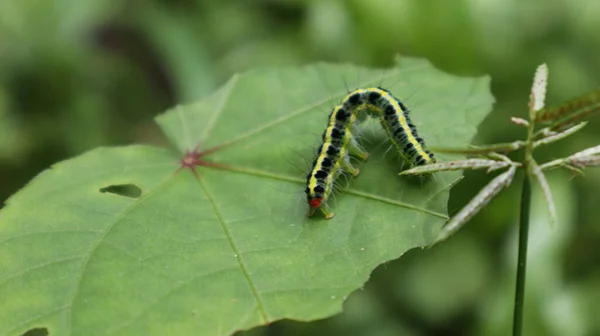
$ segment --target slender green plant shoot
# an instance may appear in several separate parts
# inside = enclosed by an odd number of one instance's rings
[[[480,157],[461,160],[435,163],[417,167],[401,172],[402,175],[423,174],[456,170],[479,169],[487,169],[487,173],[498,170],[504,170],[494,178],[445,225],[438,235],[434,244],[445,240],[464,225],[504,189],[510,185],[517,169],[521,168],[524,172],[521,200],[517,272],[513,327],[513,335],[521,335],[523,314],[527,247],[531,197],[531,181],[536,181],[542,190],[551,220],[551,224],[556,223],[557,218],[553,195],[543,171],[559,168],[564,168],[583,176],[583,170],[588,167],[600,166],[600,145],[586,149],[569,156],[541,164],[537,163],[533,155],[535,149],[564,139],[583,129],[588,123],[582,120],[600,110],[600,89],[556,107],[545,109],[544,104],[546,92],[548,69],[544,63],[537,68],[531,91],[529,105],[529,120],[515,117],[510,118],[512,122],[527,129],[527,136],[525,140],[465,148],[445,148],[431,147],[436,152],[451,154],[476,155]],[[516,162],[501,154],[516,151],[524,148],[525,154],[521,162]],[[538,128],[538,123],[543,128]]]

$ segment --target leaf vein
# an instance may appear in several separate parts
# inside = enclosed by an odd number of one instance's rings
[[[21,234],[15,236],[9,237],[7,239],[0,241],[0,245],[10,242],[17,239],[26,238],[31,236],[38,235],[61,233],[92,233],[97,234],[102,232],[103,231],[95,230],[53,230],[49,231],[40,231],[32,232]]]
[[[134,316],[127,321],[108,330],[106,334],[114,334],[119,331],[122,330],[130,325],[140,318],[163,300],[176,291],[200,279],[235,270],[239,269],[236,267],[229,267],[222,269],[213,271],[197,275],[186,281],[179,284],[173,288],[169,290],[166,294],[154,301],[150,301],[150,304],[143,309],[135,316]]]
[[[265,308],[258,290],[254,282],[251,278],[244,262],[243,257],[239,251],[233,239],[231,232],[228,227],[226,222],[217,206],[213,195],[209,191],[206,185],[200,179],[199,181],[200,185],[209,200],[218,219],[220,223],[224,233],[227,238],[230,245],[235,255],[239,265],[249,285],[253,295],[254,296],[260,310],[263,319],[265,324],[269,322],[269,318]]]
[[[343,95],[347,91],[341,91],[312,103],[305,107],[296,110],[285,116],[276,119],[252,130],[235,138],[226,141],[216,146],[221,147],[228,146],[243,140],[267,129],[285,122],[290,119],[312,110],[336,97]],[[361,87],[397,75],[394,71],[392,73],[383,75],[377,80],[370,80],[360,85]],[[420,66],[404,70],[403,73],[419,70],[428,67],[426,66]]]
[[[53,260],[49,262],[27,268],[24,270],[20,272],[11,275],[0,282],[0,287],[4,285],[4,284],[12,279],[25,275],[26,273],[56,264],[60,263],[84,258],[84,256],[74,256],[76,257],[60,258],[62,259]]]
[[[100,173],[91,175],[86,175],[85,178],[77,180],[71,180],[69,183],[63,184],[59,187],[47,190],[44,192],[40,193],[35,197],[30,200],[36,200],[40,198],[45,197],[51,193],[57,193],[66,189],[74,185],[78,185],[91,180],[95,178],[113,174],[120,171],[127,171],[131,169],[138,169],[155,168],[155,167],[171,165],[176,166],[176,161],[173,163],[166,163],[150,164],[135,166],[128,166],[120,167],[116,169],[104,171]],[[10,198],[7,203],[7,206],[10,205]],[[33,181],[29,183],[33,183]]]
[[[224,93],[222,98],[217,107],[217,111],[216,111],[208,122],[203,135],[198,143],[203,143],[209,136],[214,128],[218,119],[224,111],[224,107],[240,76],[236,74],[231,79],[228,84],[227,91]]]
[[[68,309],[68,305],[64,306],[62,306],[54,309],[42,314],[37,315],[26,321],[16,326],[9,330],[6,334],[7,335],[11,334],[13,331],[17,330],[22,327],[30,324],[35,321],[40,320],[51,315],[62,311]]]
[[[402,207],[429,214],[441,218],[448,219],[448,217],[441,213],[418,206],[386,198],[376,195],[352,189],[346,189],[346,193],[365,198],[380,201],[385,203]],[[260,177],[264,177],[273,179],[286,181],[296,183],[304,183],[304,181],[298,178],[286,176],[264,171],[232,166],[228,166],[220,169],[241,173]]]
[[[186,146],[191,146],[190,140],[190,136],[189,131],[187,127],[187,122],[186,124],[185,119],[182,112],[182,108],[181,107],[177,109],[177,114],[181,123],[183,131],[184,142],[186,143]]]

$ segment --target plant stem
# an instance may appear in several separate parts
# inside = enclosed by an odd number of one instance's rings
[[[534,143],[535,117],[535,111],[530,109],[530,119],[528,127],[528,134],[525,147],[524,168],[524,174],[521,197],[521,202],[519,231],[518,257],[516,283],[513,323],[513,336],[520,336],[522,332],[523,311],[525,294],[528,236],[531,199],[531,186],[530,177],[533,176],[532,169]],[[534,104],[530,104],[532,107]]]
[[[513,336],[520,336],[522,330],[523,312],[525,288],[527,257],[529,223],[531,196],[531,186],[529,176],[529,174],[525,173],[523,180],[521,199],[519,234],[518,255],[516,284],[515,301],[513,323]]]

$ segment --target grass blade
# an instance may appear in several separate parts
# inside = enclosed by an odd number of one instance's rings
[[[438,163],[421,166],[417,166],[399,173],[399,175],[409,175],[424,174],[445,171],[463,170],[468,169],[482,169],[487,168],[493,170],[499,169],[508,166],[508,162],[485,159],[470,159]]]
[[[530,161],[531,168],[531,172],[535,177],[540,185],[544,195],[550,215],[551,219],[551,225],[557,223],[556,209],[551,190],[546,178],[542,170],[538,164],[533,160]]]
[[[583,96],[572,100],[564,104],[540,111],[537,115],[537,121],[549,125],[550,130],[560,131],[580,120],[591,115],[592,114],[600,111],[600,88]]]
[[[582,122],[561,132],[550,135],[542,139],[538,140],[534,142],[534,148],[536,148],[540,146],[549,144],[565,138],[577,132],[587,125],[587,122]]]
[[[437,243],[446,239],[455,232],[467,222],[495,197],[501,190],[510,184],[516,171],[516,166],[511,166],[507,171],[497,176],[487,185],[464,207],[443,227],[435,241]]]

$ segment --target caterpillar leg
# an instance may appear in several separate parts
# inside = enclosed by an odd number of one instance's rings
[[[325,217],[325,219],[329,219],[333,218],[335,214],[332,212],[326,204],[324,204],[320,207],[321,211]],[[312,217],[314,214],[316,209],[310,208],[308,209],[306,216],[308,217]]]
[[[374,118],[379,118],[382,114],[382,113],[381,109],[376,106],[369,104],[365,104],[360,107],[357,112],[360,114],[364,121],[367,117]]]
[[[321,206],[321,210],[325,217],[325,219],[330,219],[334,217],[334,214],[325,203]]]
[[[359,157],[365,161],[366,161],[369,156],[369,153],[364,150],[358,143],[354,137],[351,137],[351,138],[348,145],[348,151],[351,155]]]
[[[347,156],[343,158],[342,157],[340,167],[342,170],[352,174],[355,177],[359,175],[360,171],[358,168],[352,166],[352,165],[348,156]]]
[[[323,203],[318,207],[317,208],[309,207],[309,208],[306,214],[307,217],[312,217],[315,213],[317,209],[320,209],[323,214],[324,214],[325,218],[326,219],[330,219],[334,217],[334,213],[332,212],[327,204]]]

